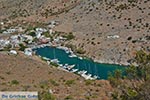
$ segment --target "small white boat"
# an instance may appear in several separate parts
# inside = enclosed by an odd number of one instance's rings
[[[65,64],[65,66],[68,66],[68,64]]]
[[[80,57],[78,58],[82,60],[84,58]]]
[[[72,54],[68,56],[72,58],[73,57],[77,57],[77,55],[73,54]]]
[[[90,79],[88,80],[92,80],[92,76],[91,78],[92,75],[91,74],[87,74],[87,75],[83,73],[83,74],[80,75],[85,78],[86,80]]]
[[[75,73],[76,71],[77,73],[78,69],[72,69],[71,73],[72,72]]]
[[[95,80],[99,78],[99,76],[95,75],[93,77],[94,81]]]
[[[59,63],[59,60],[57,59],[52,59],[51,62],[55,63]]]
[[[88,72],[84,70],[83,71],[79,71],[78,74],[83,75],[81,74],[86,74]]]
[[[76,66],[74,65],[69,65],[68,64],[67,69],[70,70]]]
[[[66,65],[62,66],[65,70],[66,69],[68,65],[69,64],[64,64]]]
[[[50,59],[46,57],[42,57],[44,60],[49,61]]]
[[[59,64],[58,63],[59,67],[63,67],[63,64]]]
[[[69,51],[67,50],[64,51],[67,53],[69,53]]]

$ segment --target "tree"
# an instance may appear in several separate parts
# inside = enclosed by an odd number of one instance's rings
[[[23,45],[25,44],[19,44],[20,47],[19,50],[24,51],[26,47],[27,49],[27,47]]]
[[[117,80],[118,79],[122,77],[122,71],[120,70],[116,70],[114,74],[114,76]]]
[[[27,35],[29,35],[33,37],[37,36],[36,35],[36,33],[35,32],[31,32]]]
[[[62,36],[64,37],[68,40],[71,40],[75,38],[76,37],[72,34],[74,33],[70,33],[67,35]]]
[[[149,86],[150,80],[150,54],[148,54],[145,52],[141,50],[142,51],[138,51],[135,58],[135,62],[139,65],[138,66],[134,66],[132,65],[125,70],[126,74],[126,78],[124,80],[121,76],[120,78],[120,72],[118,71],[116,71],[114,75],[111,75],[110,79],[109,77],[110,82],[115,89],[115,91],[112,95],[112,98],[115,100],[150,100],[150,84]],[[119,85],[118,83],[119,81]],[[114,84],[115,82],[115,86]],[[117,86],[116,84],[117,82]]]
[[[138,51],[136,55],[135,60],[138,65],[137,68],[137,72],[139,75],[139,77],[143,78],[145,81],[149,79],[150,77],[150,54],[146,54],[146,51],[145,53],[142,49],[141,51]]]
[[[44,92],[40,92],[39,95],[39,100],[56,100],[56,98],[50,93],[48,92],[50,91],[42,91]]]

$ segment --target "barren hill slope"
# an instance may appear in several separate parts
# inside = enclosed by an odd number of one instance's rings
[[[77,75],[60,70],[51,66],[48,66],[46,62],[40,61],[42,60],[37,57],[32,57],[32,58],[25,56],[21,53],[17,56],[13,55],[9,55],[5,52],[1,52],[0,55],[0,91],[37,91],[52,90],[57,100],[67,100],[63,98],[67,98],[68,96],[72,98],[72,100],[80,100],[78,99],[86,100],[84,99],[88,97],[94,100],[107,100],[111,97],[106,96],[112,91],[112,88],[109,83],[110,82],[102,80],[96,81],[87,81]]]
[[[52,14],[59,12],[68,7],[74,4],[79,1],[81,0],[1,0],[0,3],[0,16],[5,16],[6,18],[6,16],[11,18],[22,17],[26,17],[30,16],[35,15],[46,17]]]
[[[136,51],[143,49],[149,52],[150,41],[148,38],[150,35],[150,2],[149,0],[119,0],[115,2],[110,3],[104,2],[101,0],[86,0],[88,1],[84,1],[74,8],[67,13],[60,15],[60,18],[55,18],[62,21],[62,25],[58,26],[55,30],[64,31],[70,31],[74,32],[76,36],[76,40],[71,42],[73,44],[80,48],[82,48],[86,50],[86,54],[95,59],[97,59],[103,62],[119,63],[126,64],[127,64],[128,60],[132,58],[134,55]]]
[[[96,59],[102,62],[116,63],[127,64],[135,54],[136,51],[143,49],[150,52],[149,34],[150,26],[150,1],[148,0],[91,0],[14,0],[0,0],[0,17],[7,18],[8,15],[8,19],[13,19],[22,17],[28,21],[30,15],[31,21],[39,21],[43,22],[43,20],[46,22],[50,20],[59,20],[62,24],[55,28],[56,32],[57,31],[73,32],[76,37],[76,40],[70,43],[74,45],[78,48],[82,48],[86,51],[86,55],[94,59]]]

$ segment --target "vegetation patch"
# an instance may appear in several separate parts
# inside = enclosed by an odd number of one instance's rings
[[[85,54],[87,52],[82,48],[78,48],[77,50],[76,48],[76,53],[81,54]]]
[[[138,65],[138,66],[131,65],[131,66],[126,69],[126,77],[122,77],[122,74],[120,70],[115,71],[114,75],[109,77],[109,80],[111,84],[115,89],[115,90],[112,94],[113,99],[118,100],[149,100],[150,98],[149,94],[150,92],[150,88],[149,84],[150,80],[150,55],[143,51],[138,51],[134,60]]]
[[[68,80],[64,83],[68,86],[72,86],[70,85],[75,84],[75,80]]]
[[[59,86],[59,84],[55,81],[51,79],[50,82],[51,84],[55,86]]]
[[[19,85],[19,81],[15,80],[12,80],[11,83],[11,85]]]
[[[41,91],[43,92],[39,92],[39,100],[56,100],[55,96],[50,93],[48,92],[50,91]]]
[[[68,40],[71,40],[75,38],[76,37],[72,34],[74,33],[69,33],[69,34],[62,36]]]
[[[28,48],[23,44],[19,44],[20,48],[19,49],[20,51],[24,51],[26,49],[24,48]]]

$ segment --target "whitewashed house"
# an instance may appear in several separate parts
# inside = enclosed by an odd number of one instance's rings
[[[10,41],[13,47],[19,47],[19,45],[21,42],[19,39],[19,35],[14,35],[10,37]]]
[[[1,25],[4,25],[4,22],[0,22]]]
[[[15,55],[19,54],[16,52],[18,51],[13,50],[12,51],[11,49],[9,53]]]
[[[3,31],[3,34],[8,34],[13,33],[17,31],[16,29],[8,29],[5,31]]]
[[[27,48],[24,50],[24,54],[28,56],[32,56],[32,49],[31,48]]]
[[[49,31],[49,34],[52,34],[53,32],[53,30],[51,28]]]
[[[59,40],[66,40],[68,39],[61,36],[57,38],[61,39]]]
[[[38,38],[39,39],[42,35],[42,33],[40,32],[36,32],[36,38]]]
[[[46,32],[47,32],[47,30],[43,28],[36,28],[36,30],[35,28],[36,32],[43,32],[41,33]]]
[[[38,38],[39,39],[42,35],[43,32],[47,32],[47,30],[43,28],[38,28],[34,29],[36,30],[35,34],[36,32],[36,38]]]
[[[28,43],[32,43],[33,39],[33,37],[29,35],[21,35],[21,40],[26,41],[28,41]]]
[[[10,44],[10,41],[8,40],[1,39],[0,42],[0,46],[1,48],[5,47]]]
[[[107,38],[110,39],[117,39],[121,37],[118,35],[108,35]]]

